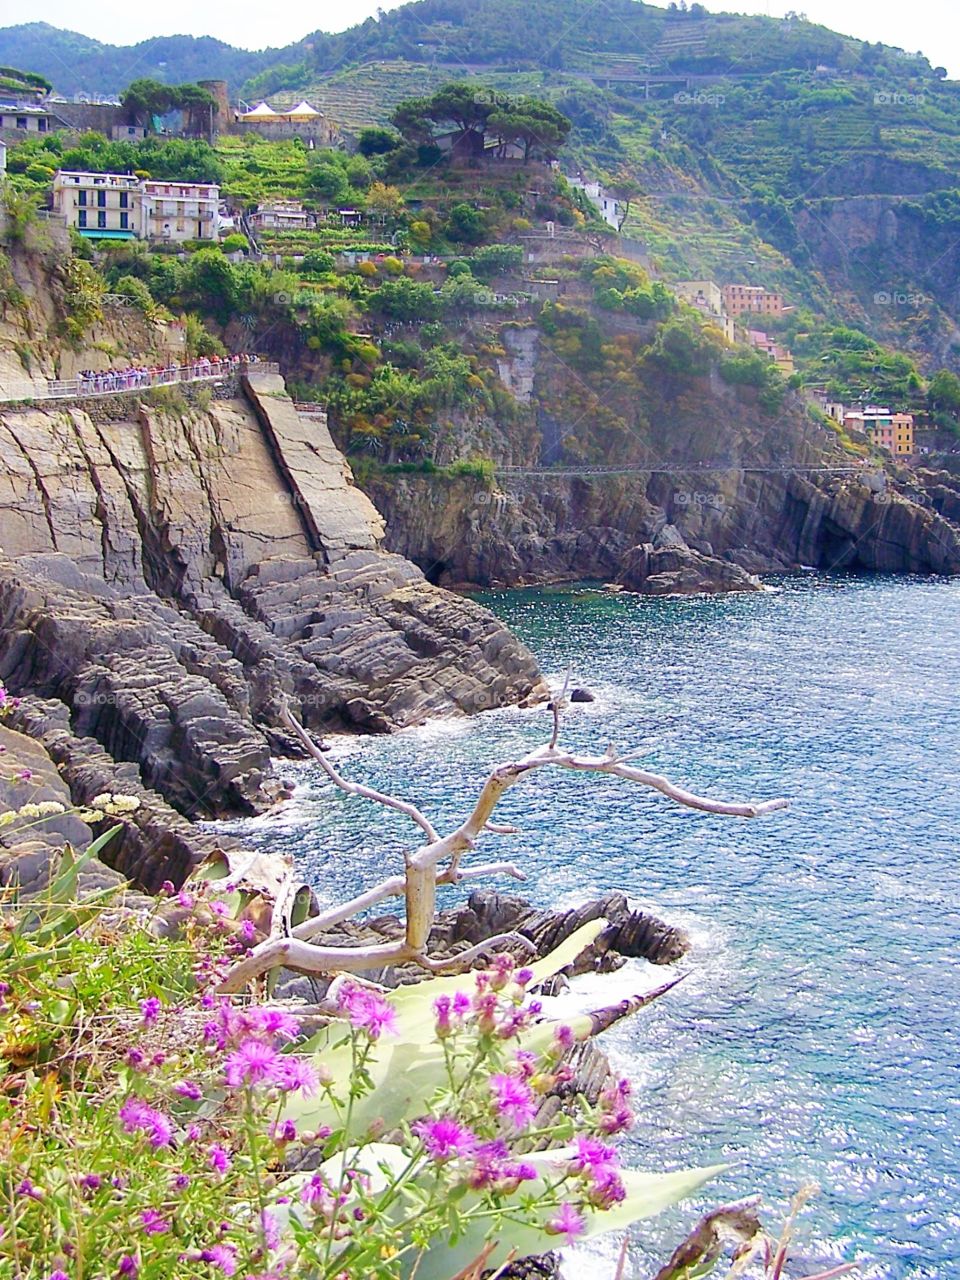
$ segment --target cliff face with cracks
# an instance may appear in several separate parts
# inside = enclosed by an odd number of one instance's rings
[[[258,374],[233,395],[190,410],[169,400],[151,404],[132,395],[76,407],[0,411],[0,675],[13,692],[46,698],[40,728],[53,735],[60,768],[77,770],[98,751],[135,766],[140,781],[188,816],[252,812],[271,799],[270,755],[292,746],[274,727],[281,695],[310,727],[385,731],[438,714],[468,712],[539,695],[539,677],[533,657],[484,609],[434,586],[407,560],[382,549],[383,522],[369,500],[356,489],[321,417],[301,418],[275,375]]]
[[[950,574],[960,573],[960,481],[944,474],[922,474],[909,480],[889,477],[878,492],[873,476],[735,473],[701,480],[682,472],[623,476],[536,476],[502,479],[492,492],[477,491],[476,483],[407,476],[374,482],[369,490],[388,520],[387,545],[419,563],[435,582],[503,586],[587,578],[624,581],[630,589],[648,590],[645,578],[636,576],[639,553],[674,551],[693,564],[697,557],[712,561],[713,578],[723,577],[723,567],[757,575],[807,567],[831,570]],[[750,589],[733,573],[727,582],[712,588],[708,578],[674,581],[673,590]]]

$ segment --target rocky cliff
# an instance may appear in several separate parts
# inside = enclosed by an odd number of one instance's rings
[[[369,470],[363,482],[387,522],[386,546],[419,564],[433,581],[446,584],[505,585],[590,578],[618,581],[636,591],[751,589],[748,575],[811,567],[898,573],[960,573],[960,486],[955,476],[911,472],[869,456],[865,440],[851,442],[815,418],[796,395],[787,395],[779,409],[766,411],[750,388],[730,386],[714,373],[682,377],[650,367],[641,354],[611,365],[614,377],[585,380],[530,327],[505,334],[498,375],[532,411],[533,427],[522,434],[488,425],[488,444],[497,465],[495,482]]]
[[[431,585],[417,567],[382,548],[383,522],[368,498],[356,489],[321,415],[298,415],[278,376],[260,373],[218,399],[190,407],[171,396],[125,396],[56,409],[10,409],[0,412],[0,676],[13,692],[46,699],[37,723],[63,770],[89,773],[98,750],[135,767],[138,781],[188,816],[252,812],[271,799],[270,756],[291,746],[274,727],[281,697],[312,727],[386,731],[433,715],[473,711],[540,695],[534,658],[485,609]]]

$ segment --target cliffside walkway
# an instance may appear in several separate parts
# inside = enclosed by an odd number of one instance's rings
[[[0,398],[0,403],[16,403],[23,399],[59,402],[116,396],[153,388],[203,382],[215,383],[254,370],[265,373],[279,373],[279,366],[274,362],[244,359],[240,360],[227,360],[213,364],[208,361],[193,362],[189,364],[150,369],[145,367],[97,374],[64,380],[48,380],[45,390],[33,390],[27,395],[14,398]]]
[[[688,466],[655,466],[607,467],[599,466],[587,467],[495,467],[495,473],[498,478],[506,479],[527,477],[556,478],[607,476],[697,474],[707,476],[713,474],[735,471],[746,474],[785,474],[789,473],[812,474],[862,473],[868,464],[864,463],[851,466],[811,466],[786,463],[780,465],[751,467],[735,463],[704,464]]]

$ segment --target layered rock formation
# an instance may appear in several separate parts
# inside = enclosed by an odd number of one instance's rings
[[[800,567],[874,572],[954,574],[960,572],[960,480],[946,473],[890,474],[877,483],[875,468],[852,469],[849,457],[839,459],[833,472],[828,458],[824,471],[726,469],[693,473],[679,469],[608,475],[503,474],[491,492],[471,481],[409,476],[386,476],[371,483],[370,493],[387,519],[387,545],[420,564],[435,582],[503,586],[593,578],[619,581],[639,591],[664,572],[678,574],[673,590],[751,589],[746,575],[782,572]],[[673,530],[673,561],[663,571],[644,560],[642,548],[648,544],[664,563],[672,559],[662,537]],[[654,592],[664,588],[663,580],[651,583]]]
[[[270,755],[291,746],[275,728],[278,702],[285,697],[308,726],[385,731],[438,714],[466,712],[540,695],[534,658],[485,609],[430,585],[414,565],[381,549],[383,523],[371,503],[354,485],[321,416],[300,417],[276,374],[252,376],[242,393],[191,410],[165,396],[152,404],[132,396],[56,410],[12,410],[0,413],[0,676],[14,692],[60,702],[70,715],[45,707],[46,728],[98,744],[110,759],[135,764],[140,782],[189,816],[252,812],[271,800]],[[69,752],[60,737],[55,748],[65,760]]]

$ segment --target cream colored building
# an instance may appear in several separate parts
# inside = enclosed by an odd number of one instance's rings
[[[142,189],[140,180],[133,176],[91,172],[59,170],[53,180],[53,212],[62,216],[68,227],[72,227],[87,238],[110,239],[132,239],[141,236]]]
[[[696,306],[716,316],[720,316],[723,312],[723,295],[721,290],[715,282],[708,280],[692,280],[690,281],[681,281],[672,286],[676,295],[692,306]]]
[[[143,180],[142,185],[142,236],[148,240],[181,242],[194,240],[217,242],[219,237],[219,186],[212,184],[154,180]]]

